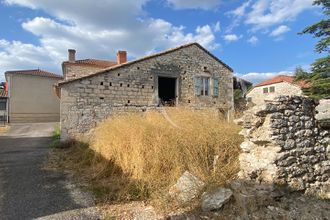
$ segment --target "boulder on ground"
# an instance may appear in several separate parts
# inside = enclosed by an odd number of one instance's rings
[[[232,195],[233,194],[231,190],[230,189],[222,188],[218,188],[218,189],[212,192],[207,192],[203,194],[202,199],[202,210],[205,211],[211,211],[220,209],[223,205],[224,204],[228,202]]]
[[[198,196],[205,184],[205,183],[189,172],[185,171],[183,175],[179,178],[176,184],[171,187],[169,193],[173,198],[177,198],[180,202],[185,203],[192,201],[194,198],[198,197]]]

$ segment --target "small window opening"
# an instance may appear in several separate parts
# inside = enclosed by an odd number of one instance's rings
[[[153,79],[152,75],[150,78],[151,79]]]
[[[151,86],[151,89],[154,89],[154,86]]]
[[[188,99],[188,103],[191,103],[190,99],[189,101]]]
[[[205,66],[203,68],[205,72],[207,69],[207,67]]]
[[[275,92],[275,88],[276,87],[273,86],[269,87],[269,91],[270,93],[274,93]]]
[[[140,68],[141,67],[137,67],[138,71]]]
[[[124,84],[120,83],[120,87],[122,87],[122,85]]]
[[[130,87],[130,84],[127,84],[127,87]]]
[[[142,85],[142,89],[144,89],[144,85]]]
[[[103,82],[100,82],[100,85],[103,85]]]
[[[112,82],[111,83],[110,81],[109,86],[112,86]]]
[[[128,100],[127,103],[130,103],[130,100]]]
[[[268,88],[263,88],[263,92],[264,94],[268,93]]]
[[[118,76],[120,76],[120,73],[118,73]]]
[[[104,97],[100,97],[100,100],[104,100]]]

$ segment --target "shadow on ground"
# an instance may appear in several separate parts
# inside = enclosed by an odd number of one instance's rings
[[[31,219],[50,215],[61,212],[85,207],[89,207],[93,205],[93,201],[78,190],[72,185],[64,173],[42,169],[43,164],[50,149],[48,147],[52,139],[49,137],[26,137],[0,136],[0,213],[1,219]]]

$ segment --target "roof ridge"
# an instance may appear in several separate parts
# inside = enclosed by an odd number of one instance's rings
[[[30,69],[14,70],[6,71],[5,74],[19,74],[36,75],[41,76],[48,77],[63,78],[63,76],[55,73],[44,70],[37,68],[39,69]],[[39,73],[44,73],[42,74],[37,74]]]
[[[77,61],[82,61],[91,60],[100,61],[111,62],[115,62],[115,61],[103,59],[89,58],[87,58],[85,59],[74,60]],[[67,61],[65,62],[70,62],[68,61]]]
[[[263,81],[254,86],[254,87],[258,87],[263,86],[270,85],[278,83],[285,82],[292,84],[296,84],[300,86],[301,83],[305,84],[306,81],[302,79],[296,82],[294,82],[294,76],[290,75],[286,75],[280,74],[281,75],[277,75],[269,79]]]
[[[156,53],[149,55],[144,56],[138,59],[124,63],[108,67],[99,71],[94,72],[94,73],[89,75],[76,78],[64,81],[57,83],[60,85],[65,84],[82,79],[88,78],[105,72],[115,69],[125,66],[133,64],[141,61],[159,56],[184,48],[194,45],[195,45],[222,64],[231,71],[233,72],[233,69],[218,58],[203,47],[198,43],[196,42],[192,42],[190,43],[184,44],[176,47],[161,51],[161,52]]]

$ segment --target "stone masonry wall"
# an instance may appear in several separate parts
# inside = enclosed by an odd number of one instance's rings
[[[86,133],[93,128],[100,122],[112,115],[121,112],[141,112],[151,109],[157,108],[158,102],[158,76],[172,77],[177,79],[177,105],[189,107],[197,109],[209,108],[213,108],[219,111],[227,112],[233,110],[233,83],[232,72],[226,67],[204,51],[195,45],[187,47],[165,54],[128,65],[100,74],[68,83],[61,86],[61,138],[65,139],[76,134]],[[194,90],[194,76],[201,76],[218,77],[219,95],[216,97],[212,95],[206,96],[196,96]]]
[[[273,183],[285,185],[294,190],[299,190],[329,198],[330,194],[330,135],[329,128],[324,128],[320,127],[319,123],[315,118],[315,107],[317,103],[311,99],[298,96],[280,96],[262,106],[256,106],[246,112],[240,122],[243,127],[241,134],[245,136],[245,141],[241,145],[243,152],[240,156],[241,171],[238,175],[242,178],[256,180],[260,182]]]
[[[104,68],[96,66],[85,65],[81,64],[75,64],[68,63],[64,65],[64,74],[65,80],[70,80],[76,78],[85,76],[89,75],[94,72],[104,69]]]

